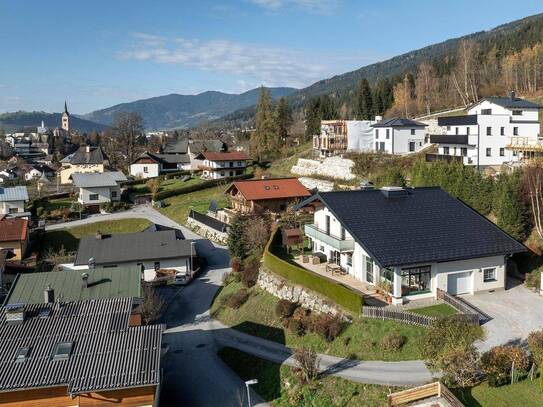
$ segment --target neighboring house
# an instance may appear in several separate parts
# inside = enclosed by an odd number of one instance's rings
[[[79,188],[78,199],[79,203],[86,206],[93,205],[99,205],[103,203],[114,202],[119,202],[121,198],[121,191],[120,184],[128,179],[121,171],[110,171],[112,172],[92,173],[74,173],[71,175],[75,187]]]
[[[145,152],[131,163],[130,168],[130,175],[139,178],[151,178],[159,176],[161,174],[174,171],[187,170],[191,169],[189,154],[156,154],[148,152]]]
[[[0,215],[19,216],[28,216],[28,212],[25,212],[25,204],[29,199],[27,190],[26,186],[15,186],[13,187],[0,187]]]
[[[341,120],[321,120],[321,133],[313,136],[313,148],[318,151],[321,158],[344,154],[348,151],[372,151],[374,146],[373,141],[373,130],[371,126],[375,121]],[[376,120],[380,120],[379,115]]]
[[[461,157],[465,165],[486,166],[500,166],[506,163],[510,163],[529,158],[535,155],[540,156],[543,151],[543,146],[539,139],[540,133],[539,112],[541,106],[523,99],[517,98],[513,91],[509,97],[490,97],[481,99],[467,109],[467,115],[442,117],[438,118],[438,124],[443,130],[443,134],[433,134],[429,137],[431,143],[437,144],[439,155],[450,157]]]
[[[66,265],[66,269],[73,268],[80,270],[90,269],[88,265],[98,267],[118,267],[137,266],[141,267],[145,281],[153,281],[157,276],[157,272],[171,270],[177,275],[184,275],[192,273],[191,260],[197,254],[191,240],[179,239],[174,230],[163,231],[105,235],[98,233],[94,236],[84,236],[80,240],[76,258],[73,265]]]
[[[8,218],[4,215],[1,215],[0,220],[0,249],[5,249],[11,251],[15,256],[11,259],[20,261],[20,260],[24,259],[28,245],[29,238],[28,221],[27,219],[19,218]]]
[[[28,166],[24,177],[26,181],[30,181],[36,179],[38,179],[45,175],[46,178],[50,178],[55,175],[55,171],[47,165],[43,164],[33,164]]]
[[[17,179],[18,176],[16,172],[12,169],[5,169],[0,171],[0,183],[4,183],[6,181]]]
[[[71,183],[71,175],[75,173],[100,173],[104,172],[109,162],[107,157],[100,147],[93,147],[86,145],[88,146],[82,146],[75,152],[67,156],[60,161],[62,166],[59,170],[61,184],[66,184]]]
[[[389,284],[393,304],[401,304],[405,299],[409,300],[436,297],[437,287],[454,295],[505,289],[507,259],[515,253],[528,251],[525,247],[461,201],[449,195],[438,187],[404,189],[397,187],[388,187],[380,190],[365,190],[330,192],[317,194],[299,204],[297,208],[312,208],[314,212],[314,223],[305,225],[305,235],[310,238],[313,252],[338,265],[354,278],[372,285]]]
[[[76,270],[71,270],[18,274],[10,289],[3,305],[14,304],[43,304],[48,298],[53,301],[68,302],[123,297],[142,299],[141,284],[141,270],[137,267],[119,267],[117,268],[97,268],[90,270],[86,273]]]
[[[268,212],[275,214],[285,210],[289,204],[295,203],[311,195],[308,189],[296,178],[269,178],[271,179],[251,180],[242,180],[233,182],[225,192],[227,196],[231,208],[236,212],[244,214],[259,212]],[[231,219],[225,219],[226,223],[230,223]]]
[[[191,140],[188,144],[187,150],[190,158],[191,165],[191,169],[196,170],[203,164],[203,160],[195,158],[204,151],[209,152],[224,152],[228,150],[228,146],[220,140],[216,139],[211,140],[199,141],[193,141]]]
[[[373,129],[374,143],[374,151],[379,152],[383,152],[389,154],[404,154],[415,153],[422,149],[425,143],[426,131],[425,132],[426,124],[405,118],[392,118],[380,121],[372,125]]]
[[[160,359],[163,325],[131,326],[131,314],[134,304],[132,298],[108,298],[69,302],[55,302],[49,301],[38,304],[21,304],[5,306],[0,309],[0,338],[0,363],[7,374],[0,375],[1,403],[11,406],[53,406],[57,407],[80,406],[152,406],[158,401],[161,373]]]
[[[203,151],[194,158],[197,160],[202,161],[202,165],[198,168],[202,170],[202,178],[217,179],[242,175],[244,174],[247,166],[247,161],[251,159],[243,152],[234,151],[230,152],[217,152]]]

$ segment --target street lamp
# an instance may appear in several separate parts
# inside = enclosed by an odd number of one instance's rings
[[[248,403],[248,407],[249,407],[253,406],[251,404],[250,391],[249,386],[252,385],[259,383],[257,379],[251,379],[253,380],[245,381],[246,389],[247,389]]]

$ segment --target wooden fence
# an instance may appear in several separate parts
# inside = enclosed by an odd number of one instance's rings
[[[383,307],[367,306],[362,306],[362,312],[363,316],[368,318],[399,321],[407,324],[423,326],[429,326],[437,318],[402,310],[395,310]]]
[[[437,299],[443,301],[454,308],[469,322],[478,325],[481,323],[481,320],[486,318],[486,316],[482,314],[468,303],[459,298],[455,297],[451,295],[445,291],[437,288]]]
[[[441,398],[448,402],[448,405],[452,407],[464,407],[464,404],[459,401],[445,385],[438,381],[433,383],[390,394],[387,397],[387,403],[389,407],[404,405],[408,403],[433,397]]]

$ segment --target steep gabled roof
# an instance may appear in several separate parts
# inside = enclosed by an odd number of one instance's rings
[[[517,108],[518,109],[528,108],[535,109],[541,109],[542,106],[524,99],[516,97],[486,97],[476,103],[475,105],[479,103],[484,100],[494,103],[505,108],[513,109]]]
[[[169,141],[164,145],[163,149],[163,153],[168,154],[187,154],[188,144],[189,143],[188,139],[181,139],[183,140]]]
[[[189,143],[189,147],[190,153],[196,155],[204,151],[217,152],[226,151],[227,148],[225,143],[220,140],[216,139],[211,139],[213,140],[195,141]]]
[[[17,186],[13,187],[9,187],[5,188],[0,186],[0,202],[17,201],[28,201],[29,199],[27,190],[26,186]],[[6,170],[14,173],[16,172],[10,170]]]
[[[120,171],[110,171],[112,172],[94,173],[73,173],[71,177],[75,186],[79,188],[102,187],[110,187],[118,185],[119,183],[127,180],[126,176]]]
[[[83,164],[103,164],[108,158],[100,147],[89,147],[89,152],[87,152],[87,146],[81,146],[77,151],[65,157],[60,161],[63,163],[69,163],[74,165]]]
[[[371,125],[373,127],[379,128],[380,127],[426,127],[426,124],[420,122],[405,118],[389,118],[391,119],[386,119]]]
[[[26,239],[28,230],[28,220],[21,218],[6,218],[4,215],[0,217],[0,242],[9,241],[21,241]]]
[[[273,179],[245,180],[233,182],[225,193],[229,193],[234,188],[238,190],[247,201],[256,200],[278,199],[297,198],[304,198],[311,195],[308,189],[296,178],[277,178]]]
[[[388,198],[382,190],[343,191],[320,193],[297,205],[302,207],[316,200],[321,202],[326,206],[357,241],[381,267],[400,266],[420,263],[449,261],[509,254],[527,251],[525,247],[484,217],[461,201],[451,196],[438,187],[408,189],[397,196],[393,192]]]

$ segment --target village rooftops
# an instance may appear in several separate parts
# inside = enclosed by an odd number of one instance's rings
[[[108,159],[107,157],[100,147],[81,146],[77,151],[65,157],[61,161],[61,163],[68,163],[74,165],[79,165],[102,164]]]
[[[118,185],[118,184],[127,180],[126,176],[120,171],[110,171],[112,172],[94,173],[75,173],[71,175],[75,186],[81,188],[104,187],[109,187]]]
[[[190,159],[189,155],[184,153],[174,154],[162,154],[147,152],[145,152],[135,159],[132,163],[133,164],[137,163],[142,160],[151,160],[159,164],[178,164],[176,163],[186,164],[190,163]]]
[[[256,200],[283,199],[288,198],[304,198],[312,195],[309,191],[298,179],[293,177],[294,178],[276,178],[253,180],[242,180],[233,182],[226,191],[227,194],[236,189],[247,201]]]
[[[178,239],[175,230],[167,230],[151,233],[141,232],[133,233],[89,236],[85,236],[80,239],[79,245],[74,265],[88,265],[89,259],[94,258],[95,265],[120,264],[129,262],[146,261],[159,261],[165,259],[171,259],[191,256],[191,240],[184,240]]]
[[[66,386],[68,395],[72,396],[83,393],[152,386],[158,385],[160,380],[160,361],[161,341],[163,326],[153,325],[129,327],[128,323],[133,305],[132,298],[109,298],[74,302],[6,306],[0,309],[0,365],[0,392],[4,392]]]
[[[226,151],[226,144],[220,140],[216,139],[211,139],[213,140],[195,141],[189,143],[189,149],[192,154],[196,155],[204,151],[217,152]]]
[[[83,271],[75,270],[18,274],[3,304],[39,304],[44,303],[44,290],[48,287],[52,289],[53,298],[62,302],[68,302],[95,299],[120,297],[141,298],[141,268],[135,267],[98,268]]]
[[[246,153],[242,152],[235,151],[227,152],[219,152],[203,151],[195,158],[200,159],[205,159],[211,161],[246,161],[250,159],[250,158]]]
[[[16,186],[14,187],[10,187],[5,188],[0,186],[0,202],[17,201],[28,201],[29,198],[26,186]]]
[[[187,138],[182,140],[172,141],[167,142],[164,146],[163,149],[163,153],[168,154],[186,154],[188,150],[188,146],[189,142]]]
[[[451,196],[438,187],[430,187],[406,189],[392,187],[387,189],[327,192],[317,194],[299,204],[298,208],[323,203],[368,254],[382,267],[409,265],[432,262],[441,262],[501,255],[507,255],[527,251],[526,247],[511,237],[491,222],[461,201]]]
[[[370,125],[377,128],[382,127],[427,127],[424,123],[405,118],[389,118],[391,119],[386,119]]]
[[[13,241],[19,241],[26,240],[28,229],[28,220],[20,218],[8,218],[0,215],[0,242]]]

